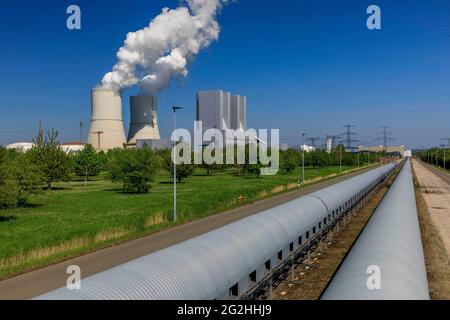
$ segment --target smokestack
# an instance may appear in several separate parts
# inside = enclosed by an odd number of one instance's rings
[[[91,94],[92,112],[90,129],[87,143],[90,144],[99,151],[102,150],[108,150],[116,148],[123,148],[124,143],[126,143],[126,138],[123,125],[122,110],[122,101],[121,92],[116,92],[112,90],[103,88],[93,88]]]
[[[137,140],[160,140],[160,135],[158,126],[157,111],[157,101],[154,96],[144,95],[130,96],[130,126],[128,138],[128,144],[132,145],[136,143]]]

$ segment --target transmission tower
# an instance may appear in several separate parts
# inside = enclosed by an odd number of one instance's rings
[[[353,135],[354,136],[358,133],[352,132],[352,128],[353,128],[356,126],[348,124],[350,125],[344,125],[346,126],[342,127],[346,129],[346,132],[341,135],[345,137],[345,139],[340,142],[345,144],[344,145],[347,151],[353,152],[356,148],[352,144],[360,141],[353,139]]]
[[[443,138],[442,140],[447,142],[445,145],[447,148],[450,147],[450,138]]]
[[[383,148],[385,153],[387,154],[388,150],[388,145],[390,141],[394,141],[395,140],[392,136],[392,132],[388,131],[389,127],[385,126],[382,126],[384,127],[380,127],[384,130],[376,135],[381,137],[377,137],[376,140],[384,142],[383,143]]]
[[[337,145],[336,141],[337,141],[338,137],[339,139],[340,137],[336,135],[327,135],[325,138],[325,140],[324,145],[326,150],[329,151],[333,150]]]
[[[310,137],[305,140],[310,143],[310,145],[316,149],[318,148],[318,143],[320,142],[321,138],[319,137]]]

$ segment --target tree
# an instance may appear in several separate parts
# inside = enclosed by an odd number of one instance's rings
[[[87,185],[88,177],[97,176],[100,172],[102,165],[102,160],[100,156],[93,147],[89,144],[87,144],[82,151],[75,155],[73,161],[74,159],[74,170],[77,175],[84,178],[85,187]]]
[[[158,166],[158,162],[154,153],[151,149],[146,146],[144,148],[124,150],[119,150],[111,153],[108,165],[109,177],[113,182],[122,182],[124,191],[128,192],[147,193],[150,189]]]
[[[33,194],[38,194],[42,192],[43,178],[39,167],[32,162],[28,154],[23,154],[12,150],[10,151],[4,152],[0,150],[0,208],[11,208],[24,205],[28,202],[28,197]]]
[[[172,177],[174,172],[174,167],[172,159],[172,154],[171,150],[164,150],[159,153],[159,155],[161,159],[161,164],[164,170],[168,172]],[[184,179],[185,179],[192,175],[194,170],[194,166],[192,164],[188,164],[182,163],[183,164],[178,164],[176,170],[176,178],[179,183],[182,183]]]
[[[34,140],[35,145],[33,147],[29,152],[31,161],[39,167],[46,183],[48,189],[51,189],[53,183],[62,181],[66,182],[70,181],[71,166],[70,159],[66,153],[60,148],[60,144],[57,140],[58,135],[58,131],[52,129],[51,131],[47,131],[43,138],[41,132]]]
[[[293,149],[289,149],[285,151],[280,151],[280,168],[286,170],[286,173],[289,173],[295,170],[295,169],[299,164],[300,158],[299,160],[299,155],[297,151]]]

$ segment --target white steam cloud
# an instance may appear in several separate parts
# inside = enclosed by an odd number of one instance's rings
[[[142,93],[154,95],[167,87],[172,77],[177,76],[188,76],[188,63],[198,54],[200,50],[207,47],[219,37],[220,28],[216,18],[217,14],[225,0],[186,0],[188,7],[183,6],[173,9],[164,8],[161,14],[151,21],[148,27],[138,31],[128,33],[124,45],[117,53],[118,62],[114,65],[113,70],[103,77],[102,86],[117,91],[138,84]]]

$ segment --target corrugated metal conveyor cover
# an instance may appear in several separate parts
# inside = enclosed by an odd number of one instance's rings
[[[326,290],[321,297],[325,300],[429,300],[429,293],[417,209],[410,162],[408,161],[363,231]]]
[[[207,300],[227,297],[229,289],[237,283],[244,283],[252,272],[264,268],[266,260],[276,261],[279,251],[287,249],[292,242],[297,243],[298,237],[310,230],[330,214],[324,202],[316,196],[307,195],[302,197],[217,229],[179,244],[83,279],[81,290],[70,290],[63,288],[39,297],[36,299],[113,299],[186,300]],[[380,177],[380,169],[374,169],[369,172],[345,181],[343,189],[348,189],[354,183],[352,190],[378,181]],[[348,201],[350,195],[340,192],[336,201],[341,202]],[[384,166],[381,171],[387,171],[390,166]]]
[[[382,167],[377,168],[353,178],[317,191],[312,194],[322,200],[327,206],[330,211],[332,211],[343,205],[349,198],[354,196],[360,192],[376,184],[380,179],[384,177],[396,168],[396,164],[389,164]]]

